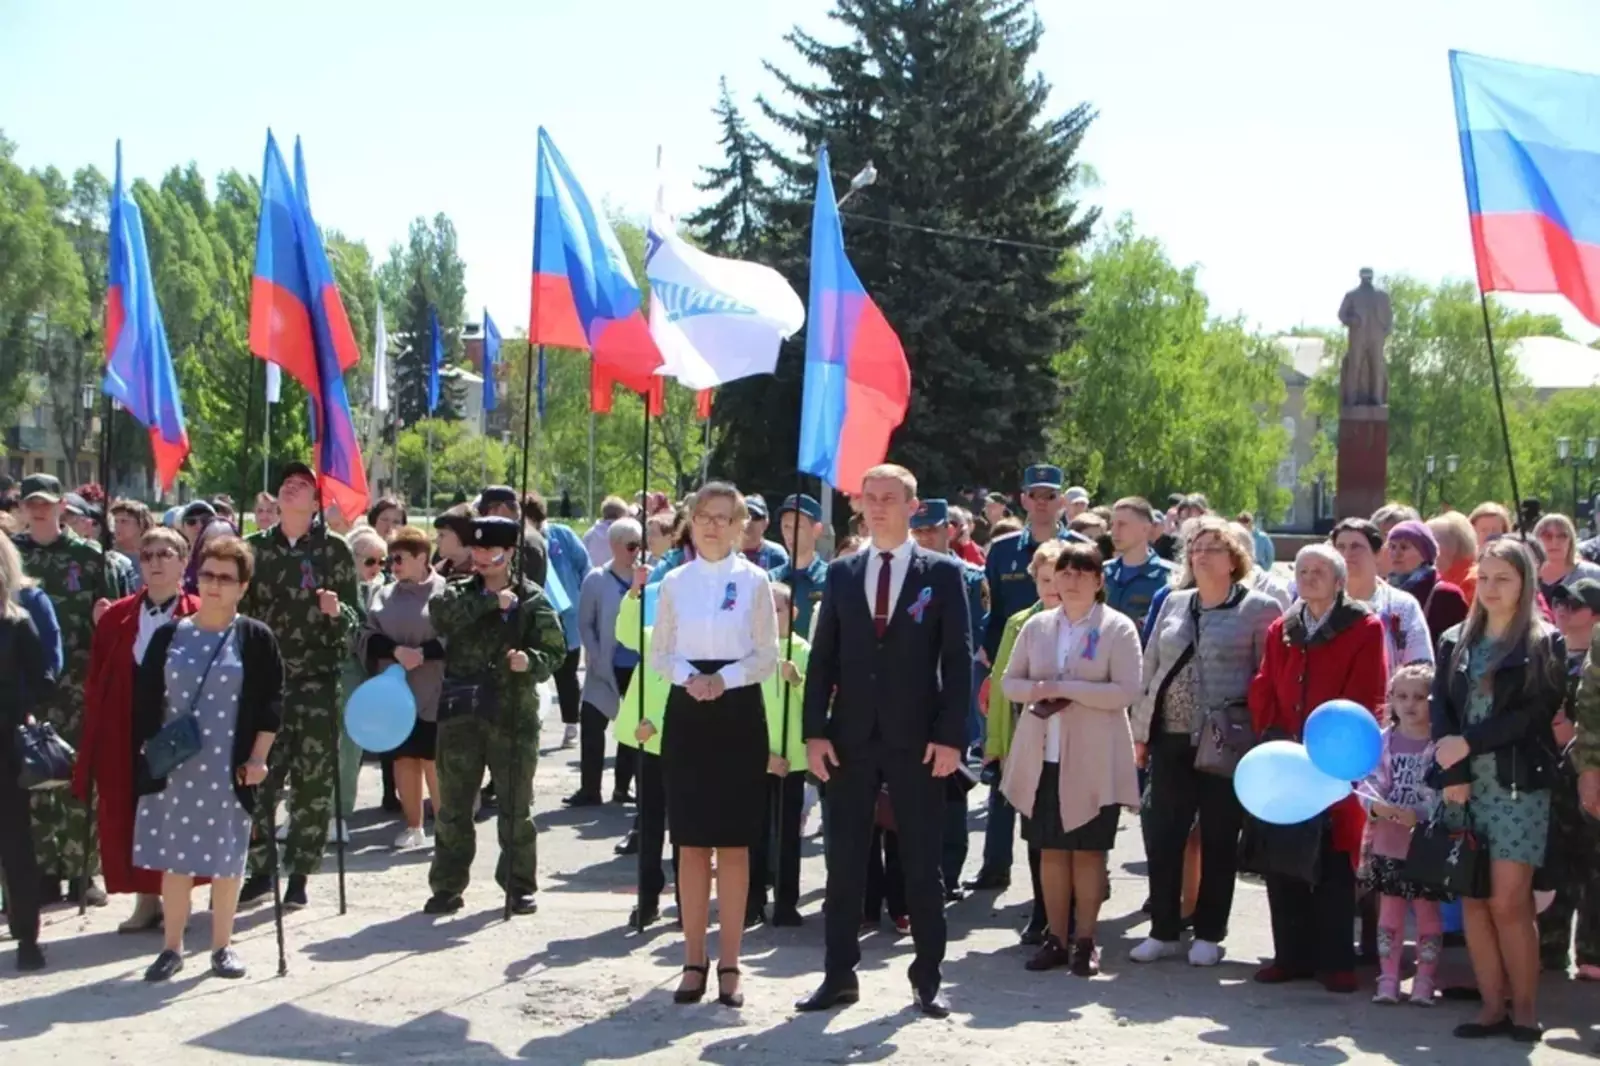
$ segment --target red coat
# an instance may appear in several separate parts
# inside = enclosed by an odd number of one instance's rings
[[[1349,699],[1369,709],[1382,722],[1386,714],[1387,659],[1382,621],[1361,603],[1341,598],[1318,631],[1307,639],[1300,605],[1274,621],[1268,629],[1263,662],[1249,689],[1249,705],[1257,734],[1269,729],[1284,731],[1294,740],[1302,739],[1305,718],[1322,703],[1334,699]],[[1365,822],[1365,812],[1356,797],[1350,795],[1331,808],[1333,845],[1357,863]]]
[[[145,599],[142,592],[113,602],[94,629],[85,699],[85,714],[72,785],[73,793],[81,800],[86,800],[91,770],[98,797],[97,816],[102,864],[107,892],[155,894],[160,892],[161,873],[132,866],[133,836],[137,802],[133,761],[139,757],[132,744],[132,713],[134,670],[133,652]],[[175,612],[176,618],[193,614],[201,603],[196,595],[182,593]]]

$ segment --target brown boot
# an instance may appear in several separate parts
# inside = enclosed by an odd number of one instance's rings
[[[1027,970],[1036,972],[1045,971],[1066,966],[1071,962],[1071,955],[1062,943],[1053,934],[1046,937],[1043,944],[1032,958],[1024,965]]]
[[[118,932],[126,934],[143,932],[158,928],[162,921],[162,911],[159,896],[148,894],[139,894],[136,898],[136,905],[132,915],[118,926]]]
[[[1071,963],[1071,973],[1081,977],[1093,977],[1100,973],[1099,952],[1093,940],[1081,938],[1074,942]]]

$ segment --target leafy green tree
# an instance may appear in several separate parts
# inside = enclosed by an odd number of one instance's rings
[[[931,493],[984,483],[1014,483],[1023,465],[1040,457],[1062,396],[1053,361],[1076,338],[1080,279],[1059,269],[1068,253],[1089,239],[1096,212],[1080,208],[1073,195],[1079,145],[1095,114],[1085,103],[1057,113],[1049,104],[1049,84],[1029,72],[1044,30],[1026,0],[839,0],[830,16],[850,35],[846,44],[832,46],[796,28],[786,38],[807,73],[791,74],[771,63],[786,100],[759,100],[762,111],[802,152],[794,156],[766,145],[764,153],[779,175],[770,214],[771,262],[806,291],[816,149],[828,143],[836,189],[872,160],[880,181],[848,202],[844,223],[847,247],[858,275],[904,343],[913,376],[908,416],[891,441],[890,456],[916,470]],[[724,390],[725,431],[714,466],[750,487],[784,492],[792,484],[804,348],[803,335],[785,346],[774,379],[751,379]],[[1009,243],[951,237],[931,230],[1000,239]]]
[[[1070,393],[1053,428],[1050,453],[1078,481],[1102,499],[1141,494],[1155,501],[1173,491],[1204,492],[1219,510],[1253,509],[1275,514],[1288,501],[1271,480],[1288,444],[1276,414],[1284,395],[1275,347],[1248,332],[1238,320],[1214,320],[1197,282],[1197,266],[1174,266],[1159,240],[1139,233],[1130,217],[1124,216],[1097,240],[1086,260],[1071,269],[1089,280],[1083,294],[1082,335],[1058,359],[1055,367]]]

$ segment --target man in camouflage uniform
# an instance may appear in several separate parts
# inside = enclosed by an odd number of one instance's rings
[[[1600,830],[1592,819],[1600,814],[1595,785],[1586,785],[1590,796],[1584,797],[1585,779],[1600,782],[1600,665],[1591,658],[1594,627],[1600,616],[1600,582],[1586,578],[1558,588],[1550,600],[1557,622],[1567,641],[1570,699],[1554,723],[1554,738],[1571,756],[1561,761],[1561,776],[1551,791],[1551,823],[1545,866],[1536,877],[1536,888],[1554,889],[1555,897],[1538,918],[1542,969],[1565,974],[1570,964],[1576,918],[1576,960],[1581,978],[1600,979],[1600,888],[1594,880],[1600,869]]]
[[[27,575],[37,581],[52,602],[61,630],[63,669],[53,691],[40,708],[39,717],[51,723],[70,745],[79,745],[96,600],[121,598],[125,591],[98,545],[80,537],[62,524],[62,489],[56,478],[40,474],[23,479],[21,491],[27,530],[14,536]],[[69,880],[68,898],[77,901],[83,892],[91,905],[104,906],[106,894],[91,880],[98,867],[97,845],[87,809],[63,789],[34,792],[31,799],[34,840],[39,869],[44,872],[44,902],[61,899],[60,880]]]
[[[510,890],[515,914],[532,914],[536,909],[536,832],[531,815],[533,781],[539,750],[540,716],[539,683],[552,676],[567,654],[560,617],[531,577],[510,573],[519,533],[518,521],[498,516],[475,519],[472,532],[473,577],[450,584],[429,606],[433,627],[446,644],[445,693],[439,712],[436,765],[441,794],[435,824],[435,852],[429,876],[431,895],[423,910],[429,914],[449,914],[461,909],[476,849],[472,806],[487,767],[499,787],[497,883]]]
[[[248,878],[241,890],[241,903],[257,900],[271,890],[268,822],[286,778],[290,781],[289,822],[283,864],[290,876],[282,901],[292,909],[306,906],[306,880],[320,865],[332,819],[339,730],[339,678],[353,635],[361,621],[357,575],[352,554],[344,538],[312,523],[318,504],[316,475],[307,465],[297,462],[286,465],[279,490],[280,523],[246,538],[255,555],[255,575],[239,611],[270,626],[278,641],[285,668],[285,702],[283,722],[269,756],[269,772],[257,800]]]

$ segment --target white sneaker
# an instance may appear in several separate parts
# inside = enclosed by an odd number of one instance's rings
[[[564,728],[562,741],[561,745],[562,749],[571,749],[576,745],[579,737],[579,726],[576,724],[567,724]]]
[[[422,827],[412,828],[407,827],[395,839],[393,846],[398,850],[404,850],[426,846],[428,842],[428,838]]]
[[[1129,952],[1129,958],[1136,963],[1149,963],[1180,954],[1182,950],[1180,942],[1175,941],[1169,942],[1157,940],[1153,938],[1147,938]]]
[[[1202,967],[1212,967],[1218,965],[1223,958],[1224,950],[1220,944],[1199,939],[1192,942],[1188,955],[1188,960],[1191,965]]]
[[[348,845],[351,841],[350,833],[346,824],[342,819],[333,819],[330,823],[328,834],[329,843],[341,843]]]

